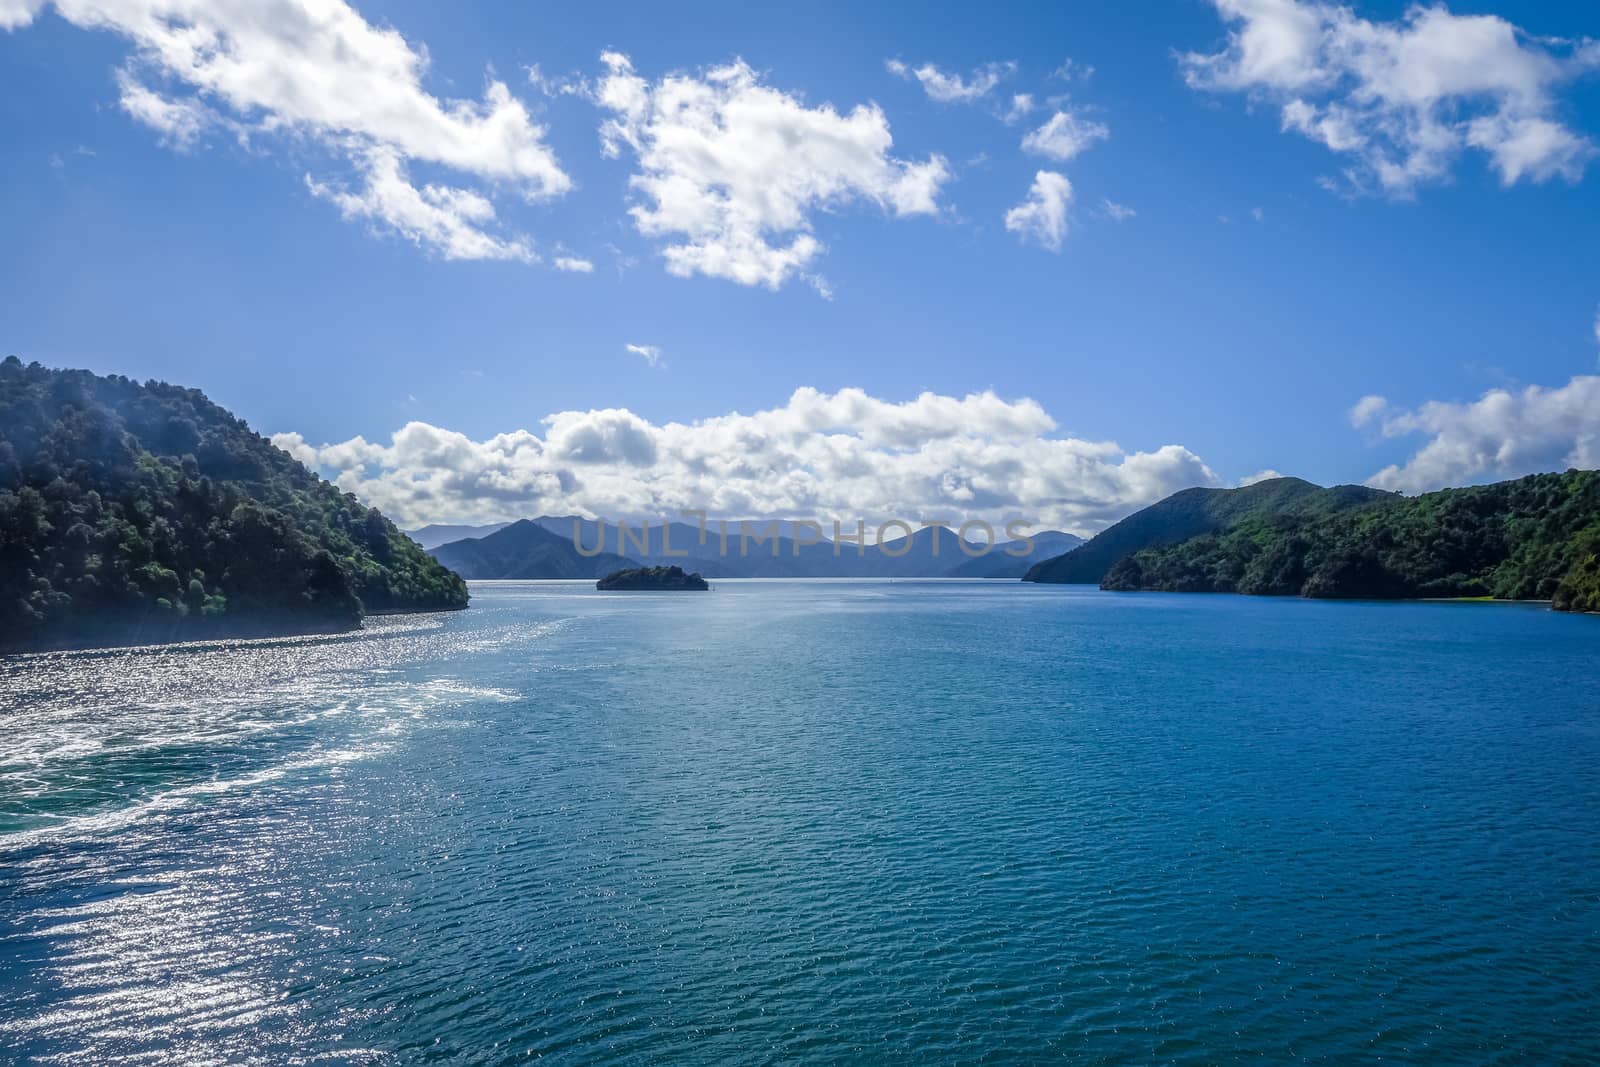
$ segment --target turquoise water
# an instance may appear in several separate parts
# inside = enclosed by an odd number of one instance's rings
[[[477,583],[468,613],[381,620],[354,637],[0,660],[0,1060],[82,1063],[410,1062],[715,1063],[1596,1063],[1600,1053],[1600,621],[1505,605],[1331,603],[1102,592],[1011,583],[719,582],[713,594],[600,594],[580,583]]]

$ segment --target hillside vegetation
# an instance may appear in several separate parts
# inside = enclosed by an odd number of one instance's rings
[[[1350,485],[1324,488],[1298,478],[1275,478],[1237,489],[1196,488],[1180,491],[1118,522],[1074,550],[1039,563],[1026,573],[1023,580],[1047,583],[1099,584],[1119,560],[1141,550],[1183,542],[1255,517],[1286,515],[1315,516],[1334,513],[1394,496],[1365,486]]]
[[[346,630],[358,626],[363,613],[458,608],[467,602],[466,584],[397,530],[383,515],[323,480],[195,389],[23,364],[13,356],[0,363],[0,647],[56,647],[255,634]]]
[[[1600,471],[1570,471],[1564,474],[1542,474],[1490,485],[1438,491],[1413,498],[1391,496],[1362,507],[1319,514],[1300,511],[1246,517],[1222,529],[1173,544],[1143,548],[1122,558],[1106,573],[1103,588],[1121,590],[1207,591],[1351,598],[1478,597],[1517,600],[1549,600],[1559,610],[1600,610]]]

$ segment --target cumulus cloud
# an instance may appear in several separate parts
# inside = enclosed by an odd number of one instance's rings
[[[297,433],[277,434],[273,442],[406,525],[440,521],[493,521],[533,515],[574,513],[616,519],[674,517],[683,509],[702,509],[717,517],[780,517],[879,521],[890,517],[979,518],[997,524],[1018,516],[1086,534],[1183,487],[1218,484],[1214,474],[1197,455],[1178,445],[1129,453],[1115,443],[1056,436],[1056,422],[1033,400],[1008,401],[988,392],[956,397],[925,393],[907,402],[884,401],[853,388],[829,394],[803,387],[782,406],[748,415],[730,414],[688,423],[653,424],[625,410],[569,411],[546,417],[539,433],[522,429],[480,440],[421,422],[408,423],[384,446],[358,438],[314,449]]]
[[[681,276],[700,274],[776,289],[795,276],[815,278],[813,264],[824,248],[811,231],[811,213],[859,200],[871,201],[895,216],[937,214],[939,189],[951,176],[946,160],[937,154],[917,163],[892,157],[889,123],[877,105],[859,105],[843,114],[826,104],[809,108],[800,97],[763,85],[756,72],[741,60],[697,74],[673,74],[652,83],[636,74],[627,56],[608,52],[601,58],[608,71],[596,88],[596,101],[613,115],[601,128],[603,152],[614,157],[629,149],[638,158],[639,170],[629,181],[639,200],[629,209],[639,233],[669,241],[663,250],[668,272]]]
[[[1109,128],[1103,124],[1067,110],[1059,110],[1041,126],[1028,133],[1021,143],[1025,151],[1060,161],[1067,161],[1110,135]]]
[[[368,220],[448,258],[532,259],[532,250],[524,237],[494,234],[495,210],[484,190],[505,188],[531,201],[561,195],[572,184],[525,107],[499,80],[488,79],[481,100],[442,99],[424,89],[428,55],[393,29],[375,27],[341,0],[58,0],[54,9],[74,26],[113,31],[132,43],[134,51],[118,77],[121,108],[179,149],[191,146],[213,126],[256,146],[273,137],[317,146],[340,163],[343,173],[306,177],[307,188],[334,203],[346,218]],[[478,184],[477,188],[413,183],[407,172],[413,163],[438,167]],[[45,4],[0,0],[0,27],[25,26]]]
[[[1564,83],[1600,65],[1600,50],[1591,43],[1532,37],[1498,15],[1454,15],[1444,6],[1413,6],[1397,21],[1369,21],[1347,7],[1315,0],[1212,0],[1229,28],[1226,49],[1214,54],[1191,53],[1180,57],[1188,83],[1196,89],[1247,92],[1278,104],[1282,129],[1295,131],[1352,160],[1343,177],[1350,188],[1407,196],[1420,184],[1447,178],[1456,159],[1468,147],[1484,152],[1505,186],[1521,180],[1579,179],[1595,145],[1566,127],[1559,118],[1555,91]]]
[[[1282,473],[1274,469],[1268,468],[1242,478],[1237,483],[1237,487],[1245,487],[1265,481],[1285,477]]]
[[[652,367],[658,367],[661,355],[661,349],[654,345],[640,345],[629,343],[624,346],[627,351],[641,357]]]
[[[1380,397],[1364,397],[1351,413],[1358,426],[1376,422],[1385,438],[1427,435],[1430,439],[1403,464],[1387,466],[1368,481],[1381,488],[1418,492],[1490,478],[1510,478],[1543,471],[1600,467],[1600,376],[1578,376],[1558,387],[1529,386],[1518,391],[1494,388],[1472,403],[1429,402],[1414,410],[1394,409]]]
[[[579,273],[593,273],[594,265],[589,259],[569,256],[559,256],[554,259],[553,264],[558,270]]]
[[[898,59],[889,59],[885,65],[889,71],[901,77],[918,81],[931,99],[945,103],[972,103],[989,94],[1002,80],[1016,71],[1015,62],[990,63],[978,68],[967,79],[956,73],[945,73],[930,62],[914,69]]]
[[[271,439],[274,445],[287,452],[295,459],[307,467],[315,469],[319,462],[319,450],[305,442],[303,436],[296,432],[285,432],[272,435]]]
[[[1072,195],[1072,186],[1065,176],[1056,172],[1040,170],[1036,174],[1027,198],[1021,203],[1011,208],[1004,216],[1005,229],[1020,235],[1023,239],[1031,239],[1052,250],[1059,250],[1067,231],[1067,211]]]

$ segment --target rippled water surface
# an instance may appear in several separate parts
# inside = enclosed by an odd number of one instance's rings
[[[1505,605],[1357,604],[1148,595],[992,583],[720,582],[713,594],[599,594],[583,583],[477,583],[469,612],[378,621],[351,637],[0,659],[0,1062],[119,1063],[702,1062],[1594,1063],[1600,1060],[1600,621]]]

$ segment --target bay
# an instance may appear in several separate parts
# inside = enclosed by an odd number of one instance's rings
[[[1600,621],[1524,605],[1339,603],[1106,592],[1005,582],[718,581],[710,594],[598,594],[589,583],[475,583],[468,612],[379,619],[354,636],[5,658],[0,666],[0,1057],[50,1063],[774,1062],[1397,1063],[1595,1062],[1600,1047]]]

